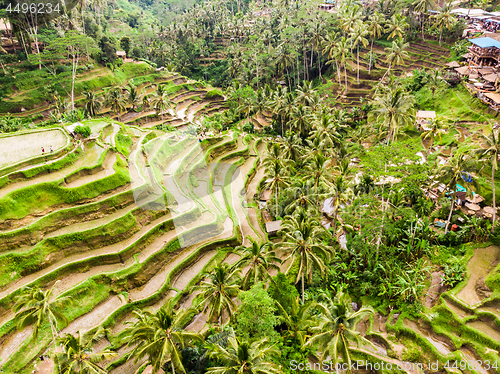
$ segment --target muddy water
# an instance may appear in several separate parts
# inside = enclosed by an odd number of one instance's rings
[[[465,302],[470,305],[475,305],[481,302],[481,299],[476,291],[476,283],[480,280],[485,278],[488,274],[498,263],[500,259],[500,247],[492,245],[488,247],[476,248],[473,256],[470,260],[468,264],[469,273],[471,274],[469,279],[466,285],[456,296]]]

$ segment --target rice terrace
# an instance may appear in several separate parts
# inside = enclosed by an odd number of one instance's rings
[[[0,0],[0,373],[19,374],[250,374],[313,373],[500,374],[500,228],[498,224],[500,140],[500,5],[497,1],[305,0],[184,0],[42,1],[36,9],[26,0]]]

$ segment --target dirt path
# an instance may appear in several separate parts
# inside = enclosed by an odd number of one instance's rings
[[[489,273],[500,261],[500,247],[493,245],[490,246],[476,249],[468,264],[470,275],[470,277],[465,287],[460,290],[456,296],[468,304],[472,306],[480,303],[482,299],[478,293],[478,287],[481,287],[481,283],[484,283],[484,279]]]

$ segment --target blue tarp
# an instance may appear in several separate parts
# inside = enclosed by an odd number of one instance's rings
[[[470,42],[482,48],[484,48],[495,47],[500,48],[500,42],[493,39],[489,37],[483,37],[481,38],[469,39]]]

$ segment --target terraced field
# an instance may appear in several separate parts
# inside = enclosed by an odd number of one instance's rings
[[[17,332],[13,323],[10,308],[23,286],[54,286],[54,296],[68,295],[72,297],[72,306],[64,312],[69,322],[61,332],[88,331],[100,325],[112,329],[108,340],[120,353],[119,359],[108,363],[111,373],[134,372],[122,368],[126,351],[119,343],[119,334],[134,307],[158,309],[170,296],[186,307],[191,305],[192,297],[188,297],[190,287],[199,281],[201,272],[221,260],[236,261],[236,255],[228,256],[227,247],[249,242],[249,237],[262,242],[266,239],[252,208],[245,208],[247,197],[255,195],[258,182],[251,176],[262,178],[261,159],[264,155],[264,146],[258,139],[231,134],[207,139],[200,143],[196,137],[184,136],[180,139],[169,133],[139,127],[88,121],[97,137],[92,140],[73,143],[67,152],[46,163],[44,159],[36,158],[19,169],[0,169],[3,186],[0,190],[0,258],[4,265],[0,271],[0,365],[12,373],[31,372],[33,363],[48,347],[51,339],[49,328],[45,325],[35,343],[30,339],[31,327]],[[128,157],[116,150],[117,130],[127,133],[134,142]],[[204,320],[202,315],[193,322],[192,329],[204,327]],[[197,92],[182,97],[187,99],[204,93]],[[56,164],[61,167],[50,173],[50,166]],[[196,115],[195,110],[185,116]]]
[[[377,84],[387,71],[388,65],[385,61],[386,52],[383,47],[374,44],[373,50],[378,56],[375,68],[368,74],[368,64],[366,63],[369,49],[360,50],[360,60],[359,85],[357,81],[357,61],[353,59],[347,67],[347,81],[348,91],[346,95],[342,95],[344,88],[344,70],[341,71],[341,81],[342,85],[339,84],[337,75],[332,76],[330,84],[324,88],[324,94],[333,98],[338,102],[338,106],[351,107],[361,105],[361,99],[371,97],[373,87]],[[434,69],[441,69],[447,61],[450,52],[446,49],[427,42],[420,41],[418,42],[411,42],[407,50],[410,58],[404,60],[404,64],[391,69],[398,76],[403,74],[410,73],[415,69],[419,68]]]

